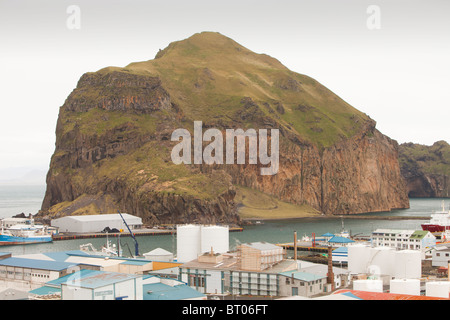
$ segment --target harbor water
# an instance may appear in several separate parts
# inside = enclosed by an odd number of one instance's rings
[[[372,231],[379,228],[402,229],[421,229],[421,224],[428,220],[382,220],[378,218],[371,219],[370,216],[406,216],[429,217],[433,211],[440,210],[442,199],[434,199],[410,199],[410,208],[381,213],[371,213],[363,214],[367,219],[354,218],[346,216],[343,220],[339,217],[333,218],[309,218],[265,221],[260,224],[245,226],[243,232],[229,232],[231,250],[241,243],[263,241],[274,243],[292,242],[294,230],[300,239],[303,235],[311,236],[313,232],[318,236],[327,232],[340,233],[343,221],[345,229],[353,235],[362,235],[369,236]],[[45,191],[45,187],[37,187],[0,186],[0,218],[10,217],[22,212],[35,214],[40,208]],[[106,242],[106,238],[90,238],[88,239],[80,239],[57,241],[50,243],[10,246],[4,246],[0,248],[1,252],[9,252],[16,255],[55,251],[78,250],[82,244],[90,243],[99,250]],[[156,248],[161,248],[176,253],[176,235],[137,236],[140,254],[148,252]],[[120,240],[125,256],[131,256],[131,252],[134,252],[134,242],[132,238],[123,236]],[[113,243],[117,243],[118,239],[110,236],[109,240]]]

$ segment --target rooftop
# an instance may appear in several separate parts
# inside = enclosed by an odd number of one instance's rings
[[[250,243],[245,243],[241,244],[255,249],[257,249],[262,251],[269,250],[279,250],[280,248],[280,247],[274,244],[265,242],[254,242]]]
[[[143,277],[140,275],[135,275],[115,272],[111,272],[92,270],[92,272],[84,273],[80,271],[72,274],[73,277],[71,282],[65,282],[60,284],[73,285],[78,287],[94,289],[108,285],[128,280]]]
[[[326,278],[326,276],[322,276],[306,272],[296,271],[289,271],[285,272],[282,272],[278,274],[288,277],[292,277],[298,280],[304,281],[308,282],[318,280],[325,278]]]
[[[61,271],[74,266],[78,265],[78,263],[71,263],[63,262],[48,260],[41,260],[22,258],[13,257],[0,260],[0,266],[12,266],[16,267],[29,268],[45,270],[57,271]]]
[[[166,284],[160,283],[153,283],[149,284],[143,284],[143,300],[178,300],[189,299],[202,298],[206,296],[185,284],[183,284],[172,286]]]

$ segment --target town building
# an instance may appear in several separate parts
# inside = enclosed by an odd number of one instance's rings
[[[450,262],[450,246],[441,245],[434,248],[436,249],[432,251],[432,266],[435,267],[444,267],[448,268],[448,266]]]
[[[430,248],[436,246],[436,237],[432,233],[428,231],[418,230],[406,230],[384,229],[378,229],[373,231],[371,236],[372,246],[383,246],[401,249],[420,250]]]

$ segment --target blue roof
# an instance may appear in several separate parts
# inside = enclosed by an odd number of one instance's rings
[[[336,243],[350,243],[355,242],[355,241],[348,238],[337,236],[335,236],[332,238],[327,242]]]
[[[63,283],[66,283],[72,281],[76,281],[95,271],[96,270],[91,270],[83,269],[75,273],[69,274],[66,275],[57,279],[49,281],[46,284],[47,286],[58,287]]]
[[[123,262],[120,264],[135,265],[145,265],[151,263],[151,261],[147,260],[128,260]]]
[[[330,233],[326,233],[320,236],[327,237],[334,237],[335,235]]]
[[[288,277],[293,277],[298,280],[305,281],[310,282],[308,281],[313,281],[321,279],[326,278],[325,276],[319,276],[311,273],[303,272],[298,272],[286,271],[279,274]]]
[[[19,258],[15,257],[12,257],[0,260],[0,265],[6,266],[10,266],[27,268],[31,268],[44,270],[61,271],[79,264],[75,263],[70,263],[55,261],[42,260],[34,259]]]
[[[357,296],[350,292],[345,292],[340,294],[359,300],[363,300],[363,299]]]
[[[346,253],[347,255],[348,251],[348,248],[346,247],[340,247],[332,251],[333,255],[335,253]]]
[[[38,295],[45,295],[59,293],[62,291],[60,290],[62,289],[49,286],[45,286],[29,291],[29,293],[30,293]]]
[[[206,297],[205,295],[199,292],[185,284],[176,285],[172,287],[172,286],[161,283],[154,283],[150,284],[143,284],[143,300],[177,300],[197,298]]]
[[[80,250],[69,250],[71,251],[53,252],[49,252],[43,253],[43,254],[56,261],[64,262],[65,261],[72,255],[79,255],[84,256],[88,256],[90,255]]]

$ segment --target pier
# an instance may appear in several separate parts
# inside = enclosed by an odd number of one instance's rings
[[[64,233],[53,235],[52,236],[53,241],[69,240],[84,239],[93,238],[116,237],[126,237],[131,236],[129,232],[105,233]],[[167,235],[171,235],[176,234],[176,229],[142,229],[140,230],[134,230],[133,233],[134,236],[150,236]],[[229,230],[231,232],[242,232],[244,228],[238,227],[230,227]]]
[[[299,241],[297,244],[297,251],[307,251],[314,252],[327,253],[328,251],[328,247],[323,246],[313,245],[313,241]],[[292,242],[288,243],[280,243],[275,245],[282,247],[284,248],[282,249],[289,250],[294,250],[294,244],[295,243]]]

